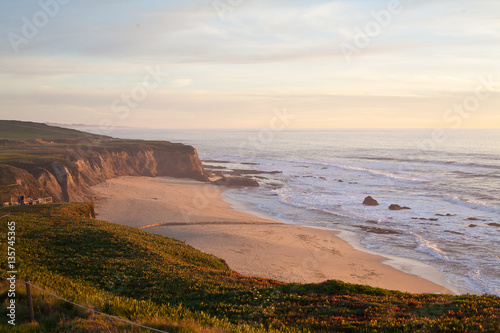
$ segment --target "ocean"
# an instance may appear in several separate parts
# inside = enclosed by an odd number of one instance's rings
[[[281,172],[259,174],[260,188],[232,189],[225,194],[231,199],[245,203],[251,207],[284,222],[340,230],[356,235],[362,247],[381,254],[417,260],[434,267],[444,274],[449,284],[471,293],[500,295],[500,130],[451,130],[437,140],[432,130],[285,130],[281,131],[261,130],[151,130],[122,128],[106,134],[121,138],[165,140],[193,145],[203,160],[210,160],[213,166]],[[366,196],[371,196],[379,202],[380,206],[366,206],[361,204]],[[387,209],[392,203],[412,209],[395,211]],[[218,163],[213,161],[224,161],[232,163]],[[99,130],[88,130],[95,133]]]

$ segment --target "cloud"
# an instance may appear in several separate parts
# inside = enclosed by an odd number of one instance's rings
[[[188,86],[192,84],[193,80],[189,79],[178,79],[173,82],[173,86],[177,88],[187,87]]]
[[[95,0],[69,2],[15,54],[7,37],[9,32],[22,33],[23,17],[31,19],[41,8],[36,0],[20,2],[3,1],[0,6],[0,90],[3,94],[2,113],[11,114],[21,107],[24,113],[37,118],[39,109],[53,117],[81,117],[84,109],[90,122],[108,112],[111,101],[129,91],[143,79],[145,66],[160,67],[169,74],[165,82],[141,107],[142,118],[155,124],[165,114],[182,122],[187,113],[196,120],[196,114],[229,119],[227,124],[243,124],[243,118],[229,117],[235,110],[244,109],[252,113],[286,105],[305,113],[308,108],[330,118],[329,111],[348,122],[371,113],[390,117],[380,110],[390,109],[392,119],[408,118],[406,109],[428,118],[432,109],[439,118],[439,105],[446,105],[455,95],[468,90],[480,76],[500,72],[497,56],[500,52],[500,23],[497,16],[500,11],[500,2],[493,0],[402,1],[405,10],[392,18],[391,23],[370,40],[370,44],[355,55],[351,64],[347,63],[339,47],[340,42],[349,42],[373,20],[373,12],[387,9],[387,0],[285,1],[244,0],[231,12],[231,20],[221,20],[209,0],[196,0],[188,2],[149,0],[141,1]],[[414,105],[422,106],[420,112]]]
[[[384,9],[387,5],[386,1],[336,1],[314,2],[308,6],[299,1],[292,1],[285,6],[280,1],[271,4],[258,1],[246,1],[234,11],[234,22],[222,22],[208,2],[196,2],[191,5],[145,1],[143,5],[132,2],[105,1],[101,4],[91,1],[89,6],[70,2],[23,49],[21,53],[35,56],[46,53],[132,62],[145,61],[150,62],[191,63],[259,63],[283,61],[298,61],[340,56],[338,44],[356,35],[356,28],[361,28],[372,19],[371,12]],[[478,1],[472,6],[465,1],[445,1],[437,3],[425,2],[408,5],[402,19],[396,18],[380,37],[389,52],[397,52],[397,46],[409,42],[415,47],[425,47],[425,43],[437,40],[447,43],[446,37],[460,36],[479,37],[490,40],[498,35],[499,21],[485,11],[500,6],[490,1]],[[2,26],[1,33],[11,30],[19,30],[22,21],[11,19]],[[29,9],[23,7],[28,16],[37,10],[37,5]],[[466,45],[476,41],[467,38],[461,41]],[[6,55],[13,50],[7,47],[0,52]],[[415,36],[414,44],[404,36]],[[15,14],[21,15],[18,7]],[[369,49],[364,55],[371,54]]]

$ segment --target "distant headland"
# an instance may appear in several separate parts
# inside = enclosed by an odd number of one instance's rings
[[[0,120],[0,189],[1,203],[14,201],[20,192],[27,197],[51,197],[56,201],[83,201],[91,195],[90,187],[112,178],[120,176],[163,176],[208,181],[208,176],[204,171],[196,150],[192,146],[164,141],[151,141],[116,139],[108,136],[96,135],[75,130],[31,122]]]

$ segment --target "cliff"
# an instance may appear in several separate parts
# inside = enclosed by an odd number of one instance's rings
[[[50,140],[46,137],[42,140],[37,139],[29,141],[9,138],[0,138],[3,139],[0,154],[0,192],[3,193],[2,203],[16,197],[18,193],[23,193],[27,197],[36,198],[46,196],[52,196],[55,201],[84,201],[91,194],[90,187],[109,179],[120,176],[167,176],[179,178],[189,178],[202,181],[209,181],[196,152],[193,147],[174,143],[158,141],[124,140],[105,137],[88,137],[81,139],[59,138],[55,140]]]

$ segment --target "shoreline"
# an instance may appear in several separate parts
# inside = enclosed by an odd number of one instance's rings
[[[447,280],[445,275],[434,267],[420,261],[412,259],[379,253],[362,247],[359,241],[359,236],[351,232],[340,230],[338,233],[338,237],[346,241],[357,250],[367,253],[377,255],[386,259],[381,262],[385,264],[407,274],[418,276],[446,288],[456,295],[472,293],[472,291],[452,285]]]
[[[442,286],[455,294],[460,294],[473,293],[472,291],[462,288],[454,286],[448,283],[444,274],[432,266],[424,263],[417,260],[379,253],[365,248],[361,244],[359,240],[359,236],[352,232],[324,227],[301,224],[297,224],[281,221],[265,212],[259,211],[248,203],[237,201],[226,196],[227,190],[222,192],[223,200],[229,203],[233,209],[249,214],[264,218],[277,220],[279,222],[291,225],[334,232],[336,236],[346,242],[356,250],[384,258],[382,263],[407,274],[414,275],[422,278],[438,285]]]
[[[415,293],[462,293],[458,289],[446,283],[444,275],[430,266],[402,258],[381,255],[362,248],[341,231],[284,223],[255,211],[242,202],[237,202],[224,196],[224,189],[204,183],[185,179],[136,177],[119,177],[93,187],[94,192],[100,197],[96,203],[96,211],[99,219],[140,228],[144,230],[180,240],[204,252],[212,254],[226,260],[230,268],[242,274],[280,280],[284,282],[316,283],[328,280],[335,280]]]

